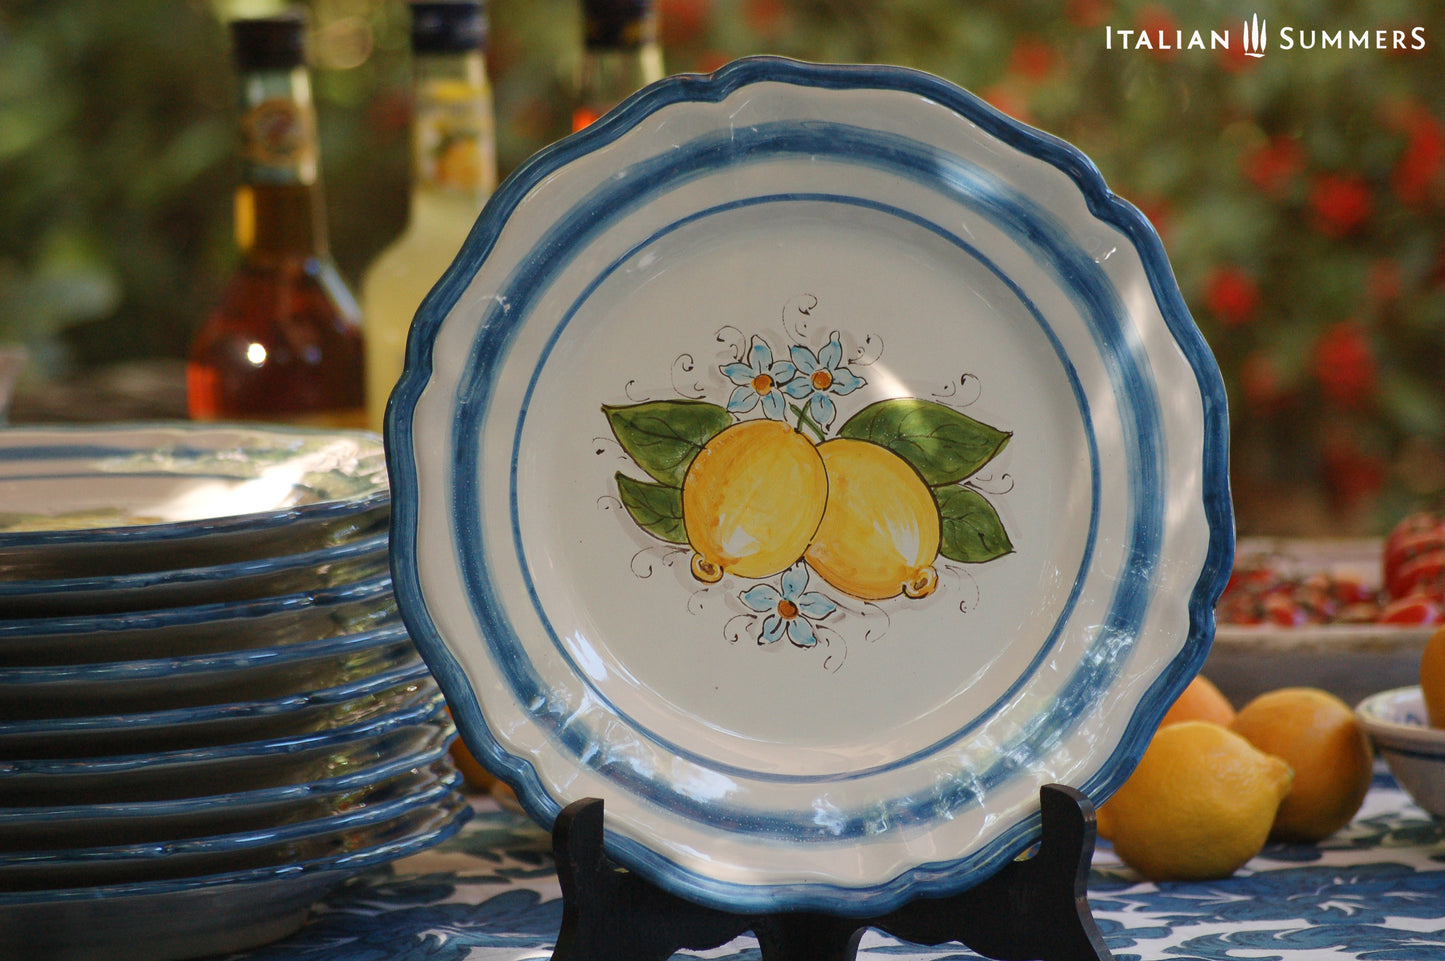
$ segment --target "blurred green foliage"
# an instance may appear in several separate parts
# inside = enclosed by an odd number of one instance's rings
[[[164,18],[156,18],[155,4],[85,0],[63,4],[10,0],[0,12],[0,303],[0,339],[27,342],[42,367],[65,360],[59,333],[95,323],[113,328],[73,342],[77,357],[87,361],[125,352],[173,351],[185,338],[208,293],[194,279],[218,269],[227,232],[228,176],[226,160],[232,144],[227,77],[213,68],[226,57],[221,35],[208,7],[176,3]]]
[[[1158,227],[1191,310],[1221,362],[1230,394],[1235,498],[1245,532],[1379,529],[1410,507],[1445,491],[1445,25],[1445,6],[1396,0],[1066,0],[658,0],[667,65],[674,71],[709,70],[739,55],[771,52],[811,60],[899,63],[937,73],[1086,151],[1115,190],[1141,208]],[[30,342],[44,374],[128,357],[183,356],[189,337],[233,263],[229,204],[235,176],[233,83],[222,20],[275,5],[275,0],[8,0],[0,10],[0,338]],[[403,225],[407,174],[406,12],[403,0],[312,0],[314,69],[333,252],[351,281]],[[492,49],[502,173],[563,134],[581,34],[576,0],[491,0]],[[1283,50],[1280,29],[1298,32],[1421,28],[1424,49]],[[1231,31],[1233,50],[1122,49],[1117,29],[1164,34]],[[1257,14],[1274,38],[1262,59],[1242,56],[1241,25]]]

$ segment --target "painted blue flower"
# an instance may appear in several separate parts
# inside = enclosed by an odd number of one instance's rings
[[[818,640],[813,623],[829,616],[837,606],[823,594],[806,590],[809,578],[807,566],[798,564],[783,573],[780,591],[769,584],[760,584],[742,593],[739,598],[752,610],[765,616],[759,643],[774,643],[786,633],[792,644],[801,647],[814,647]]]
[[[794,365],[785,361],[774,362],[770,346],[758,336],[753,337],[746,362],[737,362],[722,366],[719,370],[736,386],[727,404],[727,409],[733,413],[745,413],[755,408],[761,402],[764,414],[770,419],[783,420],[786,416],[786,401],[780,389],[782,383],[795,375]]]
[[[790,350],[791,362],[787,377],[779,380],[787,385],[783,388],[789,396],[799,400],[808,399],[807,414],[820,426],[828,426],[836,415],[836,408],[829,394],[846,395],[864,385],[866,381],[842,365],[843,351],[838,332],[834,331],[825,345],[816,354],[804,345],[794,345]]]

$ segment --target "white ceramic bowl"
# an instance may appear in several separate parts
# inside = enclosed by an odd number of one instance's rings
[[[1238,708],[1267,691],[1288,686],[1312,686],[1330,691],[1351,705],[1375,693],[1411,684],[1418,680],[1420,657],[1433,628],[1371,623],[1285,626],[1234,624],[1220,621],[1203,672]],[[1301,578],[1319,574],[1352,578],[1369,588],[1381,586],[1383,542],[1378,538],[1320,539],[1249,538],[1238,541],[1235,568],[1266,560],[1286,578]]]
[[[1445,819],[1445,729],[1429,727],[1421,690],[1417,685],[1384,691],[1368,697],[1357,706],[1356,714],[1392,773],[1417,804],[1436,818]]]

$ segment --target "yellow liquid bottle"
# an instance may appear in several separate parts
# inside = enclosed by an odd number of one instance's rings
[[[458,253],[497,180],[492,95],[485,62],[486,12],[483,2],[411,2],[412,37],[413,157],[409,220],[402,234],[373,261],[364,275],[361,290],[366,343],[366,387],[368,427],[381,431],[388,399],[403,368],[407,336],[420,304]]]

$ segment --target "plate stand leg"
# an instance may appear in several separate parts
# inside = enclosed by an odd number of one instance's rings
[[[1011,861],[983,882],[954,896],[916,899],[887,914],[872,918],[852,918],[804,911],[751,916],[720,911],[686,901],[613,864],[603,853],[602,801],[590,798],[573,803],[558,816],[552,842],[564,898],[564,914],[553,961],[664,961],[681,949],[704,950],[721,946],[750,930],[758,936],[763,961],[854,961],[863,933],[872,927],[914,944],[935,945],[956,942],[997,961],[1110,961],[1111,956],[1087,904],[1086,881],[1095,841],[1094,809],[1086,797],[1072,788],[1050,784],[1041,789],[1041,843],[1031,857]]]

